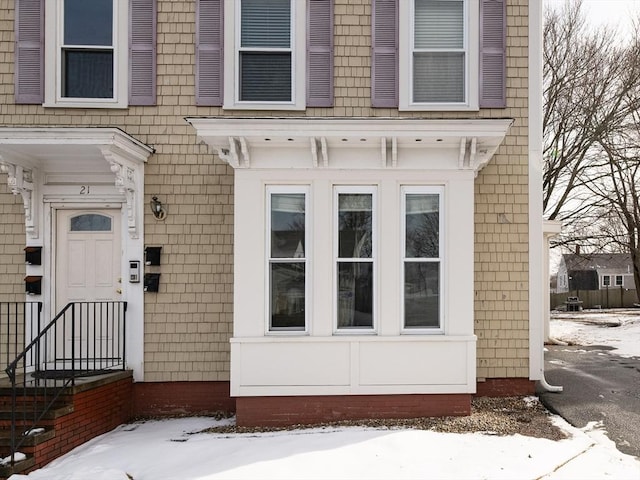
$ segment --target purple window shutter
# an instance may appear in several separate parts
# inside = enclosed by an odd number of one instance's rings
[[[198,0],[196,7],[196,104],[204,106],[221,106],[223,102],[223,0]]]
[[[372,58],[371,85],[372,107],[398,108],[398,0],[373,0],[372,11]]]
[[[15,0],[15,36],[16,40],[15,51],[15,104],[42,104],[44,99],[44,0]]]
[[[333,0],[308,0],[307,25],[307,98],[306,102],[308,107],[333,107]]]
[[[479,81],[480,97],[480,107],[487,108],[506,108],[506,9],[505,0],[482,0],[480,8],[480,77]]]
[[[130,0],[129,50],[129,105],[156,105],[156,99],[156,0]]]

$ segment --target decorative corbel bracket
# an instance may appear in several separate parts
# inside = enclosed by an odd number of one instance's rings
[[[463,137],[460,142],[460,146],[458,163],[460,169],[469,170],[473,170],[476,177],[479,171],[488,161],[481,164],[478,163],[477,148],[477,138],[475,137],[469,138]]]
[[[248,146],[245,137],[234,137],[230,136],[228,139],[228,147],[218,146],[213,147],[220,158],[234,168],[250,168],[250,155]]]
[[[141,201],[139,193],[139,189],[136,184],[136,171],[135,167],[128,165],[126,161],[116,153],[108,146],[100,148],[105,159],[109,162],[111,171],[115,174],[115,185],[119,192],[125,196],[127,212],[127,225],[130,238],[135,239],[139,238],[139,229],[138,225],[139,221],[137,213],[138,209],[137,203]]]
[[[29,238],[38,238],[36,215],[36,210],[34,207],[34,202],[35,192],[34,171],[30,169],[26,169],[19,165],[16,165],[0,160],[0,171],[7,174],[7,183],[10,190],[14,195],[21,194],[25,213],[25,230]]]
[[[381,150],[382,168],[387,168],[389,167],[396,168],[398,159],[397,150],[397,137],[385,138],[387,137],[381,137]]]
[[[310,137],[310,143],[313,165],[316,168],[320,166],[327,168],[329,164],[327,143],[325,137]]]

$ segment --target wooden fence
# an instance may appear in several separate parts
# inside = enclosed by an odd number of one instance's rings
[[[550,294],[550,305],[551,309],[564,309],[567,297],[578,297],[582,304],[582,308],[631,308],[639,303],[636,291],[625,289],[621,287],[611,287],[613,288],[598,290],[574,290],[569,292]]]

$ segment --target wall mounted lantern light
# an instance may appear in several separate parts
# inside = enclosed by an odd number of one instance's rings
[[[159,200],[158,200],[157,196],[153,196],[150,202],[150,207],[152,212],[154,216],[157,220],[163,220],[166,218],[167,212],[166,206]]]

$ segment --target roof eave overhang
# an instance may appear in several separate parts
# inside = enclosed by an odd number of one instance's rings
[[[487,164],[507,134],[514,119],[449,119],[445,120],[402,118],[318,118],[302,117],[268,118],[190,117],[186,119],[195,129],[199,138],[213,148],[221,158],[235,168],[269,167],[269,158],[276,158],[275,150],[297,149],[299,153],[305,151],[306,158],[288,164],[278,163],[279,168],[391,168],[408,169],[416,167],[416,162],[408,159],[415,158],[417,152],[425,158],[447,152],[448,161],[438,163],[438,168],[478,171]],[[340,154],[354,149],[372,149],[379,153],[367,163],[350,164],[349,159],[353,156]],[[429,161],[420,163],[421,168],[429,168]]]

